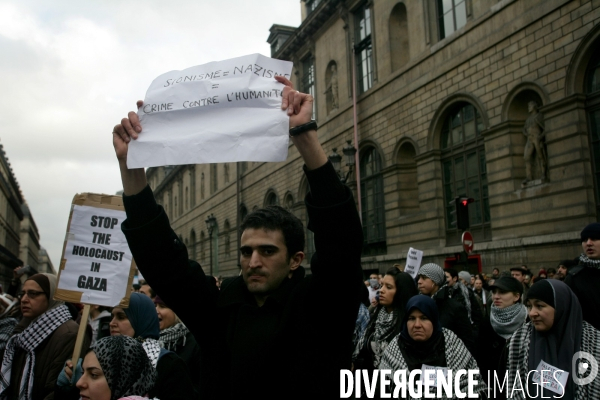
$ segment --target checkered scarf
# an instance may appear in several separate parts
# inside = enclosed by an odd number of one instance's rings
[[[159,341],[155,339],[149,338],[141,339],[143,338],[136,338],[141,342],[144,349],[154,368],[156,369],[157,364],[160,354],[161,350],[161,346]]]
[[[23,349],[27,354],[26,362],[19,388],[19,400],[31,399],[34,376],[35,356],[35,349],[60,326],[72,318],[68,308],[64,305],[62,305],[47,311],[30,324],[24,331],[10,338],[7,344],[0,371],[0,399],[5,400],[8,394],[7,391],[10,385],[12,364],[15,353],[18,348]]]
[[[379,307],[375,319],[371,321],[369,325],[363,334],[356,349],[362,349],[369,346],[373,353],[373,360],[374,368],[378,367],[381,358],[391,338],[390,336],[393,332],[398,323],[398,311],[394,310],[390,313],[387,312],[384,307]],[[373,328],[371,324],[374,324],[374,330]]]
[[[584,266],[593,268],[600,269],[600,260],[596,259],[591,259],[587,257],[584,253],[582,253],[579,258],[579,263]]]
[[[508,343],[508,360],[507,364],[508,378],[508,384],[511,390],[518,372],[522,385],[514,385],[518,388],[524,388],[528,371],[528,362],[530,342],[533,327],[530,321],[516,331]],[[582,341],[580,350],[592,354],[596,360],[600,360],[600,332],[585,321],[583,321],[583,330]],[[576,391],[575,400],[600,399],[600,378],[597,377],[592,383],[582,386],[576,384],[575,393]],[[511,393],[507,393],[507,399],[512,400],[525,400],[526,398],[522,390],[515,390]],[[572,378],[569,378],[573,384]]]
[[[459,338],[451,331],[445,328],[442,328],[445,343],[445,347],[444,351],[448,370],[455,372],[462,369],[470,370],[479,369],[475,360]],[[404,370],[408,371],[408,366],[402,354],[399,342],[401,339],[399,335],[390,342],[382,358],[379,368],[382,370],[387,369],[392,371],[392,376],[396,370]],[[480,374],[475,374],[473,378],[477,381],[473,391],[477,394],[483,394],[487,393],[487,387]],[[460,381],[460,390],[466,393],[469,384],[468,375],[462,375]],[[443,399],[448,398],[444,395]]]
[[[4,349],[15,327],[18,322],[15,318],[5,318],[0,320],[0,351]]]
[[[180,322],[175,325],[168,328],[164,329],[160,332],[160,337],[159,341],[161,346],[168,350],[176,351],[180,339],[183,339],[181,345],[184,347],[186,343],[186,336],[189,332],[188,328],[182,323]]]

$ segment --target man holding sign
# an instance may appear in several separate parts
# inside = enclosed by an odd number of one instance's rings
[[[281,108],[287,112],[292,139],[305,164],[304,168],[311,190],[306,199],[310,228],[314,233],[316,252],[311,261],[312,275],[306,277],[301,263],[304,258],[304,230],[300,221],[282,207],[272,206],[250,213],[242,223],[241,250],[241,275],[219,291],[207,279],[199,264],[188,258],[187,250],[170,227],[168,219],[162,207],[156,204],[143,169],[127,169],[128,144],[143,134],[138,115],[133,111],[113,130],[113,142],[121,170],[127,219],[122,227],[139,269],[155,291],[177,314],[194,335],[202,350],[202,389],[204,398],[339,398],[339,369],[349,369],[352,350],[352,337],[359,304],[362,281],[360,259],[363,237],[359,218],[351,191],[341,183],[318,140],[315,123],[311,123],[313,96],[295,91],[288,79],[277,75],[276,80],[283,84]],[[335,309],[323,309],[322,295],[325,291],[334,300]]]

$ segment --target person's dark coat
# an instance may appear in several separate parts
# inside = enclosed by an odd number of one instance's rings
[[[312,275],[307,276],[301,266],[259,307],[240,276],[220,290],[207,284],[204,271],[197,262],[190,260],[185,246],[171,228],[164,210],[156,204],[149,186],[135,196],[123,196],[128,219],[121,225],[139,269],[156,292],[176,313],[196,338],[202,353],[203,399],[274,398],[339,398],[339,370],[351,367],[352,338],[360,300],[360,287],[363,283],[360,256],[363,242],[362,229],[351,190],[342,185],[329,162],[321,168],[306,172],[311,190],[306,199],[310,228],[314,233],[316,253],[311,260]]]
[[[35,364],[33,372],[34,380],[32,391],[32,399],[54,399],[55,386],[58,376],[63,368],[65,361],[72,357],[79,326],[74,320],[69,320],[60,326],[35,349]],[[17,399],[18,395],[19,387],[25,366],[27,357],[27,353],[22,349],[18,348],[13,359],[13,364],[8,396],[9,399]],[[85,335],[83,345],[84,355],[89,347],[91,341],[89,335]]]
[[[453,299],[434,296],[434,298],[439,312],[441,325],[455,333],[458,338],[461,339],[471,354],[474,354],[475,350],[475,341],[473,337],[473,333],[466,309],[463,305]]]
[[[597,329],[600,330],[600,304],[600,274],[600,269],[581,265],[579,265],[570,269],[566,276],[564,281],[576,295],[581,305],[583,319]]]

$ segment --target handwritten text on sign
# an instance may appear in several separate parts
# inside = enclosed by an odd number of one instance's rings
[[[109,306],[116,306],[126,294],[128,289],[127,285],[132,261],[132,257],[125,238],[120,228],[121,223],[126,217],[125,212],[108,209],[86,206],[73,205],[73,212],[64,256],[66,260],[65,269],[61,271],[58,288],[83,293],[81,303]]]
[[[179,71],[168,72],[155,79],[148,90],[143,105],[138,111],[143,131],[138,140],[130,142],[127,162],[129,168],[202,163],[249,161],[283,161],[287,157],[289,124],[287,115],[281,108],[283,85],[273,78],[278,75],[290,78],[293,63],[273,59],[257,54],[222,61],[213,62]]]
[[[411,275],[412,279],[416,278],[418,271],[420,267],[423,255],[423,251],[418,250],[411,247],[408,252],[407,257],[405,268],[405,272]]]

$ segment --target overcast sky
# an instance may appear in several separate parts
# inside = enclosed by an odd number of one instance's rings
[[[154,78],[165,72],[254,53],[270,56],[269,46],[266,42],[271,24],[300,25],[300,0],[172,0],[168,1],[138,0],[70,1],[64,0],[0,0],[0,139],[21,189],[39,229],[41,245],[47,249],[55,268],[59,267],[71,200],[76,193],[89,192],[113,194],[122,188],[112,145],[111,130],[128,111],[135,108],[135,101],[143,98],[148,87]]]

